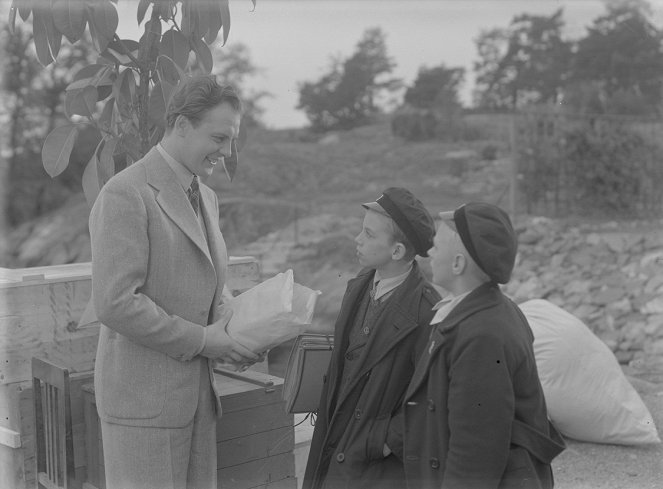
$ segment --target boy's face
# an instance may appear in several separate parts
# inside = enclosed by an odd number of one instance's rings
[[[367,210],[365,215],[361,233],[355,237],[355,241],[357,244],[357,256],[360,264],[364,267],[374,268],[378,270],[391,262],[397,245],[393,237],[393,230],[390,218],[372,210]]]
[[[459,252],[458,247],[458,237],[455,231],[443,220],[438,221],[437,230],[434,238],[433,247],[427,252],[431,259],[430,264],[433,276],[433,282],[438,285],[445,287],[453,277],[451,271],[454,258]]]

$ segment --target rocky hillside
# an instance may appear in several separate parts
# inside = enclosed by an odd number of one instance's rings
[[[318,138],[297,131],[257,132],[242,154],[238,175],[231,185],[219,174],[208,182],[220,195],[223,229],[232,255],[252,255],[261,259],[264,278],[291,267],[298,282],[322,291],[314,328],[321,331],[331,330],[347,280],[358,271],[353,238],[359,233],[363,211],[359,203],[377,198],[385,187],[396,185],[410,188],[432,212],[451,209],[467,200],[485,200],[506,206],[509,160],[503,141],[407,143],[391,136],[387,123]],[[504,290],[517,301],[544,297],[580,318],[612,348],[622,364],[649,354],[663,354],[663,222],[585,222],[518,215],[516,222],[520,237],[520,253],[512,282]],[[6,238],[4,255],[0,257],[0,266],[13,268],[88,261],[90,257],[87,224],[89,209],[81,194],[71,196],[63,206],[19,226]],[[495,150],[497,158],[488,160],[481,157],[487,147]],[[424,259],[423,270],[430,268]]]

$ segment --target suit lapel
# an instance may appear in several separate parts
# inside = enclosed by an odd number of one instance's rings
[[[180,229],[187,235],[212,264],[212,259],[201,228],[198,224],[196,215],[181,186],[178,182],[174,173],[154,147],[145,157],[145,162],[148,183],[157,190],[156,202]]]
[[[216,321],[217,317],[216,305],[221,303],[221,296],[223,287],[225,282],[227,267],[227,251],[225,242],[219,230],[219,224],[217,218],[218,214],[213,210],[216,203],[211,191],[206,187],[201,185],[201,211],[207,232],[208,247],[212,262],[216,273],[217,281],[217,285],[213,301],[213,306],[211,311],[210,322]]]

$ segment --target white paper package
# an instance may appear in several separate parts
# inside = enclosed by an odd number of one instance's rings
[[[311,325],[316,302],[320,292],[294,282],[293,270],[289,269],[261,283],[226,302],[226,306],[233,310],[233,315],[227,327],[228,334],[236,341],[256,353],[260,353],[293,338],[307,330]]]

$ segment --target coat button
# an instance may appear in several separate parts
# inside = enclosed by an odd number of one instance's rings
[[[345,457],[344,458],[344,453],[341,452],[336,455],[336,460],[338,463],[342,463],[344,461]]]
[[[428,410],[433,411],[435,411],[435,404],[433,399],[428,399]]]
[[[348,352],[347,354],[346,352],[345,358],[350,361],[354,359],[354,355],[353,352]]]
[[[354,415],[354,416],[356,419],[360,419],[362,414],[361,409],[356,409]]]
[[[437,469],[440,467],[440,463],[438,459],[436,458],[431,458],[430,460],[430,464],[431,468],[436,469]]]

